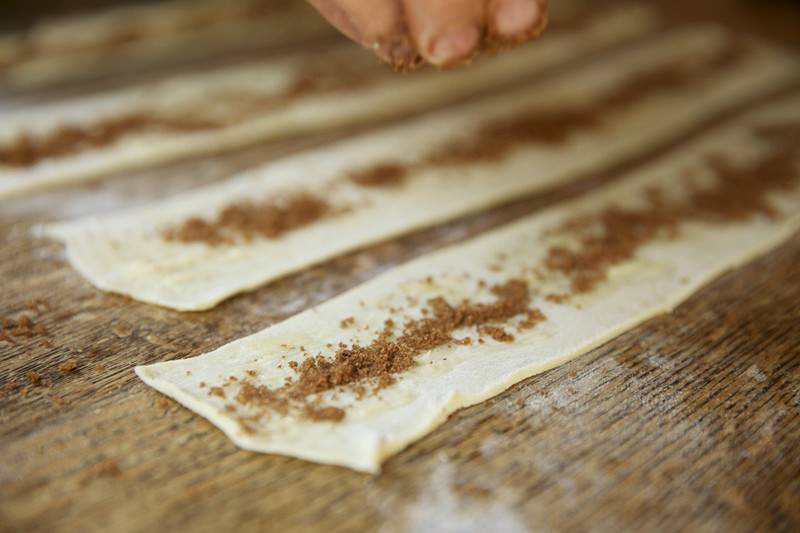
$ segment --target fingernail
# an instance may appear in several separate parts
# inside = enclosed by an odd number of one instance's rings
[[[515,36],[530,29],[541,15],[542,11],[537,1],[533,0],[504,0],[499,6],[495,14],[495,25],[499,33],[508,36]]]
[[[433,64],[439,66],[443,66],[466,57],[472,54],[478,44],[480,37],[479,31],[473,27],[465,27],[455,30],[450,30],[442,34],[435,39],[431,45],[428,60]]]

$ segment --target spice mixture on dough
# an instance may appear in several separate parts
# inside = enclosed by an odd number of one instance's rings
[[[672,62],[655,66],[631,75],[611,92],[591,102],[555,110],[535,109],[518,113],[512,117],[487,122],[466,138],[457,140],[437,149],[413,163],[386,161],[350,173],[345,179],[362,187],[385,187],[398,186],[414,172],[432,167],[502,159],[521,144],[562,144],[579,131],[603,126],[607,117],[655,94],[685,89],[720,71],[732,68],[744,58],[747,51],[740,41],[732,40],[717,53],[693,62]],[[178,227],[166,229],[164,235],[167,240],[186,242],[202,242],[211,246],[233,244],[235,233],[249,241],[255,234],[267,238],[277,238],[285,232],[313,222],[329,213],[324,209],[317,209],[315,219],[308,219],[302,225],[288,225],[280,232],[262,233],[247,225],[225,225],[222,215],[210,223],[195,216]],[[271,202],[248,204],[248,220],[256,220],[262,216],[269,220],[275,210]],[[304,192],[305,200],[322,206],[326,200]],[[237,203],[223,208],[223,213],[240,209]]]
[[[44,160],[66,157],[111,145],[131,135],[153,133],[191,133],[224,128],[252,118],[255,114],[267,112],[286,105],[302,97],[329,92],[355,89],[377,81],[381,76],[381,72],[358,70],[336,63],[323,66],[306,67],[295,72],[292,82],[282,91],[274,94],[240,93],[213,93],[203,96],[204,102],[189,102],[182,107],[186,111],[173,110],[168,113],[154,111],[144,112],[138,111],[102,119],[82,125],[66,124],[44,135],[36,135],[23,131],[10,144],[0,145],[0,166],[19,167],[30,167]],[[213,107],[222,105],[228,107],[224,118],[199,118],[197,110],[209,105],[209,101],[213,101]]]
[[[734,164],[715,154],[709,154],[706,160],[714,181],[702,184],[685,181],[686,194],[674,199],[664,190],[653,188],[643,191],[644,202],[636,207],[624,207],[612,204],[592,212],[576,214],[548,232],[548,238],[558,238],[560,243],[549,246],[541,264],[526,266],[526,272],[538,272],[544,280],[554,277],[565,278],[569,283],[568,293],[547,295],[548,302],[567,305],[571,296],[589,293],[606,279],[611,268],[632,259],[641,247],[654,240],[675,238],[686,223],[722,224],[744,222],[755,216],[778,217],[768,198],[769,194],[797,187],[800,161],[800,124],[776,124],[757,128],[753,134],[770,145],[766,153],[747,162]],[[514,333],[535,326],[547,317],[531,303],[537,289],[518,276],[490,287],[495,300],[489,303],[478,303],[465,300],[455,306],[441,297],[432,298],[419,310],[420,318],[407,319],[400,329],[392,318],[385,321],[383,329],[366,345],[341,343],[333,354],[309,356],[302,361],[288,363],[295,375],[278,389],[257,384],[252,373],[239,379],[232,375],[223,386],[239,386],[227,410],[235,413],[239,406],[263,409],[263,416],[272,412],[301,416],[315,420],[339,421],[346,416],[345,408],[322,404],[318,394],[348,386],[359,398],[392,385],[401,374],[415,368],[420,354],[445,345],[483,343],[485,336],[499,342],[514,342]],[[454,333],[463,328],[474,328],[478,335],[475,341],[470,337],[454,338]],[[359,322],[358,316],[342,318],[341,327],[351,327]],[[240,417],[243,428],[258,415]],[[435,287],[436,279],[430,278],[425,282]],[[478,287],[485,287],[487,282],[479,280]]]
[[[531,300],[527,283],[521,280],[512,280],[490,288],[495,300],[489,303],[476,303],[465,301],[453,306],[440,297],[429,300],[421,318],[405,321],[398,334],[394,333],[397,325],[390,319],[386,320],[383,330],[366,346],[341,344],[332,358],[319,355],[305,359],[302,363],[293,362],[289,365],[297,375],[278,390],[256,385],[244,378],[235,399],[239,404],[263,407],[285,414],[292,408],[313,419],[339,420],[345,416],[341,408],[319,406],[308,399],[313,395],[340,387],[359,383],[362,396],[366,391],[364,385],[372,383],[373,392],[394,384],[395,376],[416,366],[420,353],[457,341],[453,336],[454,331],[469,327],[490,328],[490,332],[503,331],[496,340],[509,343],[514,338],[498,325],[520,316],[524,317],[524,327],[531,327],[544,318],[540,310],[530,307]]]
[[[223,209],[216,219],[210,222],[198,217],[190,218],[176,228],[170,228],[164,232],[164,238],[169,241],[190,242],[203,242],[210,245],[231,244],[235,241],[235,237],[249,241],[257,237],[274,239],[289,231],[312,223],[331,211],[329,204],[315,195],[308,193],[297,193],[286,197],[258,203],[244,202],[229,205]]]

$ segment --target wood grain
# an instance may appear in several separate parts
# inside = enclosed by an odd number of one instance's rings
[[[442,427],[387,462],[383,474],[374,478],[339,468],[241,451],[206,421],[142,385],[132,372],[133,365],[196,355],[277,322],[415,256],[475,234],[614,178],[622,169],[609,169],[569,188],[517,202],[348,255],[234,299],[209,312],[182,314],[97,292],[65,263],[60,246],[30,236],[30,228],[41,221],[116,209],[224,177],[233,170],[342,134],[299,139],[116,178],[99,184],[43,194],[0,205],[0,317],[17,317],[29,299],[42,298],[51,306],[35,319],[46,326],[51,347],[23,338],[16,345],[0,342],[0,385],[14,381],[20,388],[0,397],[0,531],[273,530],[277,531],[444,530],[619,530],[798,531],[800,519],[800,234],[772,253],[717,280],[671,314],[655,319],[574,361],[526,381],[487,402],[458,412]],[[28,371],[40,372],[45,385],[27,385]],[[71,358],[78,362],[76,371],[65,373],[58,366]]]

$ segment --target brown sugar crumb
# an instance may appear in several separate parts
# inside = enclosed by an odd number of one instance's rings
[[[479,332],[489,336],[496,341],[501,342],[513,342],[515,338],[512,334],[508,333],[505,329],[495,326],[483,326],[479,328]]]
[[[340,422],[345,416],[345,412],[343,409],[335,407],[323,407],[317,408],[307,405],[304,412],[305,416],[310,419],[316,421],[325,421]]]
[[[331,206],[324,200],[310,193],[294,193],[285,197],[258,202],[243,201],[231,204],[223,208],[216,218],[210,221],[197,217],[189,218],[179,225],[165,229],[162,235],[165,240],[186,243],[204,243],[211,246],[234,244],[238,240],[251,241],[256,238],[275,239],[287,232],[311,224],[331,212]]]
[[[41,376],[38,372],[34,371],[28,371],[26,374],[26,379],[30,385],[37,386],[42,384],[42,380]]]
[[[225,390],[221,387],[216,386],[214,387],[210,387],[208,391],[208,395],[211,396],[216,396],[224,399],[226,395],[225,394]]]
[[[12,393],[17,390],[18,386],[16,383],[12,382],[8,382],[0,386],[0,395],[4,396]]]
[[[514,317],[531,311],[528,284],[522,280],[513,279],[490,288],[496,299],[489,303],[474,303],[466,301],[454,306],[439,297],[428,300],[429,316],[407,321],[398,335],[393,334],[393,321],[387,321],[384,328],[369,345],[363,346],[358,344],[342,345],[332,357],[308,357],[300,363],[289,364],[298,376],[288,379],[282,387],[275,389],[244,382],[236,398],[240,404],[265,407],[286,412],[297,407],[305,414],[309,397],[343,386],[356,385],[362,388],[365,383],[373,383],[373,392],[394,384],[396,376],[416,366],[418,355],[455,341],[452,335],[458,329],[466,327],[483,327],[508,321]],[[504,335],[499,336],[505,339],[512,336],[503,330]]]
[[[236,411],[236,407],[234,405],[230,404],[226,404],[224,407],[225,411],[231,413]]]
[[[355,394],[356,398],[360,400],[361,399],[366,395],[367,391],[366,387],[362,385],[356,385],[353,389],[353,393]]]
[[[538,309],[531,309],[525,314],[525,318],[518,324],[518,328],[522,330],[534,328],[533,327],[546,320],[546,317],[542,311]]]
[[[251,377],[255,377],[257,375],[257,371],[250,369],[252,370],[248,370],[244,373]]]
[[[349,327],[353,325],[356,319],[352,316],[350,316],[345,318],[340,321],[340,327],[344,329]]]
[[[63,373],[71,373],[75,371],[78,367],[77,361],[74,359],[70,359],[59,364],[59,370]]]
[[[107,459],[96,464],[89,468],[84,475],[82,482],[86,483],[96,478],[107,477],[118,477],[121,475],[121,471],[116,461],[109,459]]]
[[[263,407],[276,411],[280,414],[284,414],[288,413],[289,403],[288,399],[284,396],[279,395],[268,387],[255,385],[247,381],[242,381],[238,392],[235,399],[239,404],[246,405],[251,405]]]
[[[564,303],[569,300],[570,296],[569,294],[561,293],[551,293],[545,296],[545,300],[549,302],[559,304]]]
[[[350,180],[360,186],[367,187],[379,187],[396,186],[402,183],[408,172],[408,167],[397,163],[382,163],[359,171],[353,172],[350,176]]]
[[[454,340],[454,343],[458,345],[471,345],[473,340],[469,337],[465,337],[463,338]]]
[[[774,141],[771,150],[763,156],[747,163],[731,164],[725,158],[715,155],[708,158],[708,166],[716,180],[712,186],[695,187],[684,200],[668,201],[662,191],[654,189],[647,190],[645,207],[627,208],[611,205],[598,212],[573,217],[556,229],[557,233],[577,236],[577,245],[572,247],[556,245],[549,248],[543,264],[549,270],[567,277],[573,294],[587,293],[607,279],[609,269],[615,265],[631,259],[642,246],[656,238],[675,238],[681,224],[692,222],[713,223],[743,222],[757,215],[773,218],[779,215],[769,202],[768,194],[777,191],[787,191],[797,186],[798,176],[796,162],[800,154],[800,144],[786,137],[787,141]]]
[[[15,344],[15,339],[22,338],[38,338],[42,339],[48,335],[48,332],[44,325],[35,323],[32,317],[27,315],[23,315],[16,319],[8,318],[0,319],[0,341],[6,341]]]
[[[161,409],[166,409],[170,407],[171,401],[166,398],[162,396],[161,396],[156,399],[156,406]]]

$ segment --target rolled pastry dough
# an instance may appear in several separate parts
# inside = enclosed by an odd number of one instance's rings
[[[214,53],[247,49],[263,49],[273,45],[292,43],[333,34],[332,28],[320,17],[313,16],[307,6],[294,0],[174,0],[150,4],[115,7],[89,14],[38,21],[23,32],[0,35],[0,83],[20,90],[108,75],[117,72],[130,72],[138,68],[194,58],[206,58]]]
[[[467,68],[441,73],[430,70],[399,77],[358,48],[348,44],[297,54],[291,57],[169,79],[132,88],[40,106],[5,115],[0,122],[0,153],[24,134],[33,139],[45,138],[66,127],[88,128],[100,121],[113,121],[123,117],[153,116],[181,123],[226,123],[220,127],[156,131],[151,129],[124,135],[113,143],[94,148],[85,142],[80,152],[38,160],[31,166],[4,166],[0,159],[0,198],[49,186],[95,178],[117,171],[156,164],[188,156],[234,148],[256,141],[395,115],[455,99],[540,71],[614,43],[653,31],[659,20],[649,7],[629,6],[593,16],[590,26],[574,31],[556,32],[536,46],[523,47]],[[297,80],[309,79],[321,86],[340,83],[349,71],[359,85],[292,96]],[[261,100],[267,105],[256,104],[242,114],[242,106]],[[268,103],[273,97],[277,105]]]
[[[674,238],[657,238],[611,269],[608,279],[591,292],[563,305],[548,301],[541,296],[564,288],[558,279],[540,278],[532,267],[541,263],[554,239],[552,232],[566,221],[610,206],[639,207],[654,185],[674,199],[687,195],[686,176],[699,183],[713,179],[709,171],[709,155],[722,155],[739,165],[764,156],[772,147],[761,137],[753,135],[754,127],[782,123],[800,124],[800,97],[795,96],[732,122],[694,143],[610,186],[471,240],[412,261],[334,299],[255,334],[198,357],[137,367],[136,372],[146,383],[210,420],[243,449],[275,453],[377,473],[383,460],[444,422],[451,412],[490,398],[518,381],[572,359],[657,314],[671,310],[709,280],[782,242],[800,228],[800,161],[795,160],[795,188],[770,193],[769,201],[782,218],[756,216],[740,222],[682,224]],[[263,413],[237,405],[234,413],[226,409],[239,386],[227,378],[254,376],[255,382],[275,388],[294,375],[287,362],[302,361],[306,354],[329,354],[339,342],[368,344],[387,318],[398,320],[391,307],[405,308],[412,318],[415,307],[407,302],[441,296],[452,302],[489,297],[476,280],[498,283],[509,277],[524,277],[536,293],[534,303],[548,318],[533,329],[514,331],[514,342],[438,346],[418,357],[419,364],[377,395],[369,394],[359,399],[350,388],[321,393],[324,403],[345,408],[346,416],[339,422],[315,422],[306,418]],[[209,394],[209,389],[229,382],[227,394]],[[340,320],[354,316],[354,327],[342,329]],[[501,268],[493,267],[502,256]]]
[[[594,102],[601,95],[612,93],[627,77],[665,63],[700,60],[727,47],[730,35],[718,29],[705,27],[677,32],[638,48],[599,61],[587,68],[485,100],[449,110],[381,132],[372,133],[332,147],[303,153],[250,171],[221,184],[189,192],[161,202],[106,217],[89,218],[50,227],[48,233],[64,241],[70,263],[97,287],[179,310],[208,309],[225,298],[355,248],[490,206],[524,194],[561,184],[604,163],[641,151],[645,147],[669,138],[735,102],[776,85],[794,75],[796,63],[773,51],[754,45],[741,64],[699,79],[696,86],[652,94],[604,118],[602,126],[577,132],[561,145],[520,144],[516,150],[496,159],[413,171],[399,188],[363,188],[341,178],[350,172],[387,160],[412,161],[473,131],[488,120],[512,116],[529,109],[555,110]],[[164,229],[192,216],[212,216],[228,203],[251,198],[268,198],[299,189],[322,191],[333,204],[352,206],[349,212],[291,231],[275,239],[257,239],[232,246],[211,246],[201,243],[166,242],[161,235]]]

